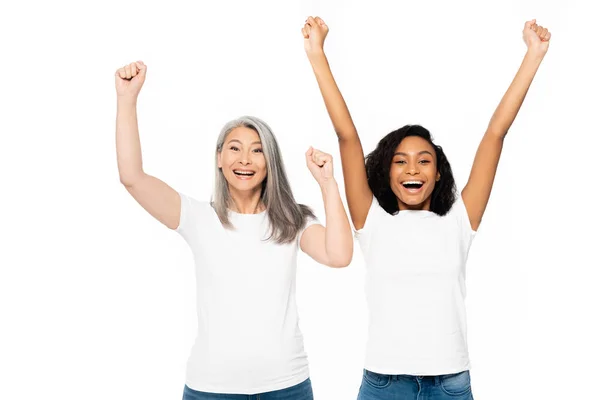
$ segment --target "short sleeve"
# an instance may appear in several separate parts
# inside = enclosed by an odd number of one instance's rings
[[[389,215],[380,205],[375,196],[374,195],[363,228],[358,230],[354,229],[354,237],[357,239],[363,254],[368,254],[372,236],[374,231],[376,231],[378,225],[380,225],[382,219]]]
[[[367,215],[364,226],[358,230],[353,227],[354,234],[355,238],[359,239],[368,235],[372,231],[373,226],[377,225],[379,219],[382,213],[387,214],[387,213],[379,204],[378,200],[373,196],[371,204],[369,209]]]
[[[320,224],[320,222],[317,217],[307,216],[303,227],[299,232],[296,239],[296,243],[298,247],[299,248],[300,248],[300,244],[301,238],[307,228],[313,225]]]
[[[472,229],[470,221],[467,210],[461,195],[459,195],[457,199],[453,205],[449,213],[457,222],[461,236],[462,240],[466,242],[469,246],[476,234],[476,231]]]
[[[181,235],[187,241],[196,234],[197,228],[197,216],[201,203],[195,199],[180,192],[179,193],[181,202],[179,226],[174,230]]]

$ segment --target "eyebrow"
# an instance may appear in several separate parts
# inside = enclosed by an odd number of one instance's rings
[[[234,142],[238,142],[236,143],[242,144],[242,142],[240,140],[236,139],[230,139],[232,140],[228,141],[228,144]],[[251,143],[252,145],[257,144],[263,144],[259,141],[256,141]]]
[[[426,150],[424,150],[420,152],[416,155],[428,154],[433,157],[433,154],[430,152]],[[394,156],[398,155],[403,156],[407,156],[409,155],[403,152],[396,152],[394,155]]]

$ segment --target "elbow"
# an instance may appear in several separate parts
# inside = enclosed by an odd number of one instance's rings
[[[503,142],[508,133],[508,131],[507,130],[504,130],[500,131],[492,131],[489,133],[493,136],[492,137],[501,142]]]
[[[491,124],[488,127],[486,134],[489,136],[499,140],[503,140],[506,136],[508,133],[509,129],[503,126],[496,126],[495,124]]]
[[[347,143],[351,143],[357,139],[358,137],[357,133],[353,132],[350,132],[346,130],[341,130],[341,129],[335,131],[338,141],[339,144],[342,145]]]
[[[124,173],[120,171],[119,172],[119,176],[120,182],[123,186],[128,187],[130,187],[143,178],[144,174],[144,172],[132,173]]]
[[[134,180],[130,178],[126,177],[120,176],[120,183],[127,188],[132,187],[134,183]]]
[[[347,260],[333,260],[327,265],[332,268],[339,269],[347,267],[350,263],[350,260],[346,261]]]
[[[133,185],[132,181],[128,179],[121,176],[120,177],[120,182],[123,186],[127,187],[131,187]]]
[[[334,257],[330,258],[328,265],[333,268],[344,268],[350,265],[353,255],[353,248],[351,244],[347,250],[338,254]]]
[[[345,268],[349,266],[351,262],[352,257],[348,257],[347,259],[343,260],[342,260],[337,264],[332,267],[335,268],[339,268],[337,269],[344,268]]]

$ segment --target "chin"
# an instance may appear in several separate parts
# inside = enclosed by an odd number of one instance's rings
[[[425,201],[422,199],[400,199],[401,202],[408,206],[418,208],[424,206]]]
[[[245,185],[235,184],[231,185],[231,184],[229,185],[239,192],[246,192],[244,191],[252,192],[258,190],[260,190],[261,186],[260,184],[256,185]]]
[[[237,191],[242,192],[253,192],[257,190],[261,190],[262,183],[251,182],[247,181],[246,182],[240,181],[234,178],[233,181],[234,182],[228,181],[228,185]]]
[[[424,200],[422,199],[399,199],[404,203],[408,205],[415,206],[416,206],[420,205],[424,203]]]

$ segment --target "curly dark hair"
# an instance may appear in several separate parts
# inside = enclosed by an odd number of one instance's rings
[[[449,162],[441,147],[433,143],[431,134],[427,129],[419,125],[407,125],[388,134],[380,140],[375,150],[366,156],[365,161],[368,184],[375,197],[383,209],[390,214],[394,214],[399,211],[398,200],[390,186],[390,174],[391,164],[398,145],[408,136],[417,136],[426,140],[435,149],[437,170],[440,175],[440,180],[436,182],[431,197],[430,211],[442,216],[448,212],[456,200],[457,194],[455,182]]]

